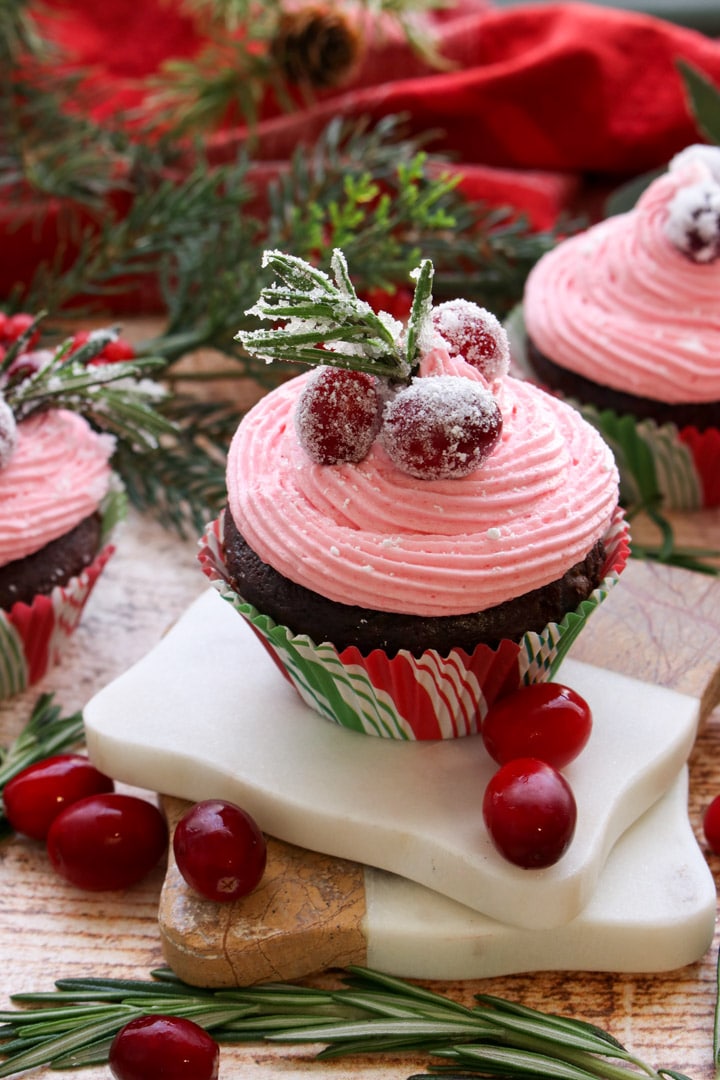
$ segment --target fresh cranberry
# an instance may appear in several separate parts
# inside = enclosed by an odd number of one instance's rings
[[[488,783],[483,800],[483,815],[487,829],[496,848],[509,861],[524,868],[544,868],[557,862],[567,850],[574,834],[577,813],[575,800],[571,788],[563,776],[551,766],[535,758],[513,759],[501,767]]]
[[[360,461],[366,456],[379,430],[381,413],[381,401],[376,377],[368,373],[323,366],[312,371],[298,400],[295,415],[296,430],[300,444],[312,460],[323,465]]]
[[[711,801],[706,810],[703,819],[703,828],[706,840],[711,851],[715,854],[720,854],[720,794]]]
[[[487,750],[493,759],[501,765],[517,757],[536,757],[560,770],[578,756],[588,742],[592,727],[592,715],[588,703],[571,688],[555,683],[537,683],[519,689],[493,703],[482,723],[482,733]]]
[[[111,363],[126,362],[135,358],[136,353],[132,344],[125,339],[119,337],[114,341],[108,342],[98,356],[93,361],[94,364],[103,363]]]
[[[494,314],[470,301],[459,299],[441,303],[434,308],[432,314],[434,327],[446,343],[451,355],[461,355],[467,363],[479,369],[490,382],[503,377],[509,369],[510,350],[506,332]]]
[[[144,799],[121,793],[108,793],[89,796],[68,806],[55,818],[48,833],[47,848],[51,863],[59,874],[78,887],[92,891],[113,890],[127,888],[145,877],[157,864],[167,845],[167,826],[158,808]]]
[[[397,393],[386,405],[380,438],[389,457],[398,468],[419,479],[445,479],[462,477],[479,468],[496,447],[502,432],[502,417],[497,401],[489,391],[475,382],[458,376],[440,375],[417,378]]]
[[[219,1067],[219,1046],[202,1027],[185,1018],[161,1015],[147,1015],[131,1020],[115,1036],[110,1047],[108,1059],[112,1075],[118,1080],[203,1080],[217,1080]]]
[[[96,769],[88,759],[82,755],[69,753],[52,756],[27,767],[5,784],[3,795],[6,817],[15,831],[39,840],[45,840],[53,821],[64,808],[90,795],[113,791],[113,780]]]
[[[241,808],[232,803],[221,800],[205,800],[192,806],[178,823],[174,834],[173,849],[179,871],[190,886],[203,896],[216,901],[225,902],[247,895],[259,884],[265,869],[267,853],[265,838],[253,818]]]

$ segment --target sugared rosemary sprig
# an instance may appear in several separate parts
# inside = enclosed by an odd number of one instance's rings
[[[86,343],[73,351],[71,339],[48,351],[48,356],[37,370],[29,374],[21,370],[13,377],[11,364],[22,359],[22,351],[40,320],[41,315],[5,355],[0,366],[0,375],[4,375],[3,395],[18,422],[50,408],[65,408],[81,413],[100,428],[115,434],[138,449],[155,449],[161,435],[174,431],[172,424],[156,410],[155,404],[166,395],[160,385],[143,376],[165,365],[165,361],[159,357],[147,356],[129,361],[98,364],[91,363],[109,343],[117,340],[118,330],[106,329],[94,331]]]
[[[29,719],[17,737],[7,749],[0,749],[0,836],[8,829],[2,801],[2,794],[7,783],[23,769],[47,757],[70,750],[82,743],[84,736],[83,719],[80,711],[64,717],[60,706],[54,704],[54,694],[46,693],[38,697]]]
[[[273,271],[277,279],[263,289],[257,302],[245,314],[280,323],[276,328],[241,331],[235,336],[248,352],[269,362],[279,360],[316,365],[327,365],[368,372],[394,379],[407,379],[416,363],[419,343],[431,309],[433,269],[430,260],[424,260],[413,274],[416,286],[407,330],[387,312],[376,313],[368,303],[358,297],[350,277],[344,253],[336,247],[331,258],[332,277],[298,256],[271,250],[264,253],[261,266]]]
[[[642,1075],[658,1080],[662,1077],[687,1080],[680,1072],[668,1070],[657,1071],[627,1051],[615,1038],[590,1023],[534,1010],[490,995],[476,994],[477,1004],[470,1008],[425,988],[366,968],[350,967],[342,989],[328,990],[279,983],[235,990],[203,990],[189,987],[168,970],[153,972],[153,981],[98,979],[59,979],[55,991],[13,995],[13,1002],[37,1007],[0,1013],[0,1039],[5,1040],[0,1077],[9,1077],[31,1067],[71,1068],[104,1062],[114,1033],[135,1016],[152,1013],[189,1017],[210,1031],[218,1042],[324,1043],[319,1059],[383,1051],[421,1052],[456,1064],[464,1075],[540,1076],[560,1080],[588,1080],[592,1077],[614,1080],[631,1080]]]

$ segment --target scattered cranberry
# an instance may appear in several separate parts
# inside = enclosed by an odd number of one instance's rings
[[[446,342],[451,355],[461,355],[467,363],[479,369],[490,382],[503,377],[509,369],[510,350],[506,332],[494,314],[470,301],[459,299],[441,303],[434,308],[432,314],[434,327]]]
[[[98,354],[89,362],[91,366],[120,362],[126,362],[135,358],[136,353],[132,343],[120,337],[115,340],[108,342]],[[71,353],[76,352],[92,340],[92,331],[77,331],[72,337]]]
[[[572,689],[557,683],[539,683],[523,687],[497,701],[489,710],[482,724],[482,734],[488,753],[500,765],[519,757],[535,757],[559,769],[563,768],[578,756],[588,742],[592,727],[592,715],[588,703]]]
[[[711,850],[715,854],[720,854],[720,795],[718,795],[710,803],[705,812],[703,819],[703,827],[707,843]]]
[[[366,456],[379,430],[382,405],[376,377],[367,373],[323,366],[312,371],[297,403],[295,417],[297,435],[301,445],[312,460],[323,465],[360,461]]]
[[[3,798],[6,815],[14,831],[39,840],[46,839],[52,822],[64,808],[90,795],[111,792],[114,786],[112,779],[97,770],[87,758],[81,755],[68,753],[52,756],[28,767],[20,772],[5,785]]]
[[[160,1015],[146,1015],[132,1020],[117,1033],[110,1047],[108,1059],[112,1076],[119,1080],[217,1080],[219,1067],[219,1046],[202,1027],[185,1018]]]
[[[47,849],[52,864],[59,874],[78,887],[92,891],[113,890],[126,888],[138,882],[156,866],[167,845],[167,826],[157,807],[142,799],[122,793],[106,793],[86,797],[66,807],[53,821],[48,834]]]
[[[419,479],[447,479],[465,476],[479,467],[497,446],[502,430],[502,416],[496,400],[488,390],[469,379],[456,376],[440,375],[415,379],[400,391],[386,404],[380,438],[388,455],[397,467]]]
[[[27,313],[18,313],[10,316],[4,315],[0,324],[0,338],[7,344],[11,344],[18,340],[30,327],[35,320],[35,316]],[[29,350],[36,344],[40,337],[40,333],[36,329],[30,337],[24,347]]]
[[[524,868],[544,868],[556,863],[566,851],[574,834],[577,813],[575,800],[571,788],[563,776],[551,766],[535,758],[526,757],[513,760],[502,766],[491,779],[486,789],[483,802],[483,814],[486,826],[496,848],[510,862]]]
[[[266,844],[264,836],[251,816],[235,804],[220,800],[205,800],[192,806],[178,823],[174,834],[173,849],[178,868],[186,882],[204,897],[221,902],[227,902],[249,894],[260,882],[266,866]]]

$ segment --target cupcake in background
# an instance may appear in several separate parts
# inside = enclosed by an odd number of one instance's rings
[[[0,700],[35,684],[60,658],[82,615],[84,606],[113,549],[109,536],[125,510],[125,498],[120,481],[110,466],[116,439],[110,431],[101,431],[91,420],[98,419],[107,429],[116,425],[127,436],[127,426],[119,416],[129,404],[137,408],[147,426],[134,432],[145,444],[168,426],[150,405],[160,390],[147,380],[139,384],[135,377],[147,364],[131,360],[131,348],[112,330],[79,335],[53,350],[34,350],[38,334],[31,315],[8,316],[0,315]]]
[[[667,171],[647,188],[631,211],[609,218],[562,242],[539,260],[527,279],[523,303],[524,332],[513,345],[513,355],[527,375],[580,407],[584,416],[600,430],[613,449],[620,471],[623,502],[627,505],[689,510],[720,505],[720,147],[691,146],[673,158]]]
[[[618,578],[627,557],[627,532],[618,504],[618,479],[611,452],[595,430],[573,409],[530,384],[509,377],[506,333],[491,314],[463,300],[432,306],[432,265],[425,260],[418,271],[408,327],[357,299],[341,251],[334,252],[333,279],[296,258],[269,251],[263,261],[280,279],[264,290],[252,313],[282,325],[238,335],[247,349],[267,359],[300,360],[314,367],[263,397],[240,423],[227,458],[228,505],[202,538],[200,560],[206,575],[252,626],[304,700],[329,719],[360,732],[401,739],[451,738],[476,733],[487,708],[498,697],[522,684],[550,677],[589,615]]]

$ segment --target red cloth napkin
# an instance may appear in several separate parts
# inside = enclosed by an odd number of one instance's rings
[[[450,153],[470,198],[514,207],[527,214],[534,228],[548,228],[565,208],[573,208],[598,181],[604,188],[662,164],[686,145],[701,138],[690,113],[675,62],[682,57],[720,86],[720,41],[649,16],[581,3],[534,5],[499,11],[484,0],[467,0],[426,18],[438,49],[452,64],[449,70],[436,70],[415,54],[397,34],[372,46],[352,83],[340,91],[322,93],[311,107],[283,114],[269,96],[262,106],[258,150],[261,183],[285,162],[298,144],[315,138],[334,115],[380,117],[393,113],[406,114],[412,132],[440,131],[431,149]],[[86,110],[99,120],[143,103],[148,92],[146,80],[167,58],[193,56],[203,44],[194,24],[171,0],[147,0],[131,6],[124,0],[46,0],[50,11],[42,27],[71,53],[71,65],[91,71],[85,87]],[[39,208],[0,206],[0,230],[6,255],[0,275],[0,295],[28,274],[54,243],[57,207],[43,207],[45,226],[12,230],[21,215]],[[208,139],[210,159],[218,163],[233,157],[248,133],[244,127],[227,125]]]

